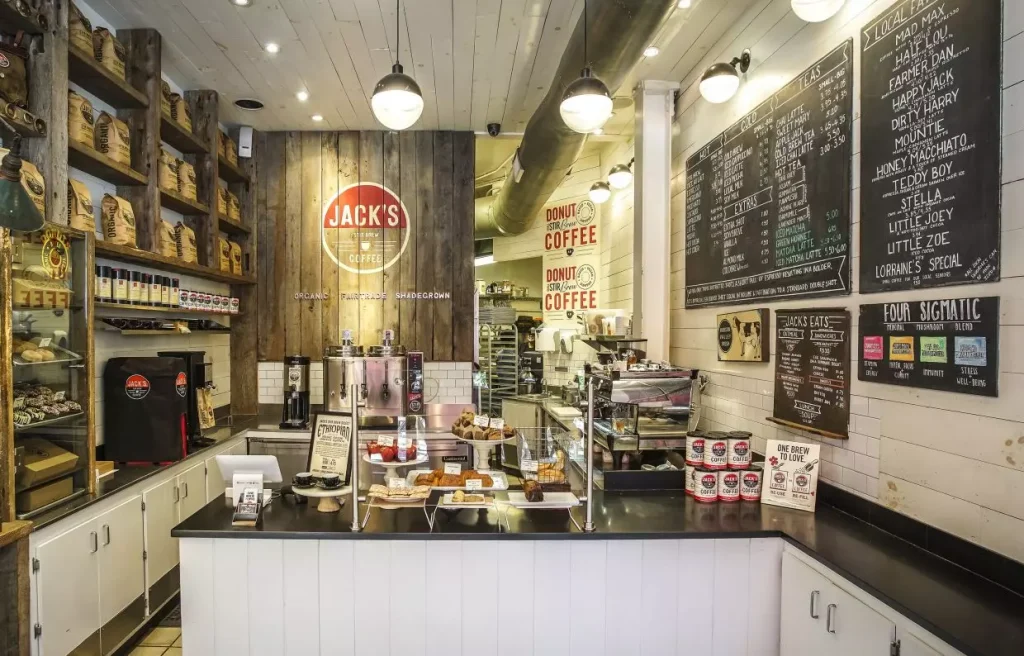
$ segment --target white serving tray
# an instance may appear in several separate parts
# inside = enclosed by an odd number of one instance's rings
[[[490,497],[486,498],[484,502],[480,503],[456,503],[451,500],[454,495],[454,491],[444,495],[438,505],[441,507],[455,509],[489,509],[493,507],[494,499]]]
[[[525,494],[521,491],[511,491],[507,493],[508,498],[507,502],[510,506],[523,509],[567,509],[579,506],[581,501],[571,492],[544,492],[544,500],[540,502],[531,502],[526,499]]]
[[[503,491],[508,489],[509,485],[506,474],[504,472],[489,470],[484,473],[492,477],[494,483],[494,487],[483,487],[478,490],[471,490],[474,492]],[[410,472],[406,479],[407,483],[413,487],[416,477],[423,474],[429,474],[432,470],[417,469]],[[442,491],[447,491],[466,490],[465,487],[439,486],[431,489]]]

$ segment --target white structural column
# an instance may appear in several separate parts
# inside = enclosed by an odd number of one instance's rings
[[[671,213],[670,209],[671,147],[674,96],[680,85],[675,82],[644,80],[634,90],[635,109],[634,248],[633,284],[634,308],[634,331],[647,339],[647,355],[650,359],[669,361],[669,330]]]

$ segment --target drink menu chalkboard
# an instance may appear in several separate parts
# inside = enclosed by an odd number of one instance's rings
[[[865,305],[861,306],[859,325],[860,359],[858,375],[861,380],[897,385],[949,391],[986,396],[998,396],[998,349],[999,297],[973,297]]]
[[[861,268],[861,292],[877,292],[999,280],[1000,203],[1000,172],[1001,2],[987,0],[903,0],[861,28]]]
[[[776,311],[776,357],[773,420],[785,424],[804,428],[833,437],[847,437],[849,420],[850,342],[850,312],[840,309],[810,309],[790,311]]]
[[[686,160],[686,307],[743,302],[758,299],[849,293],[849,242],[852,138],[853,39],[830,52]]]

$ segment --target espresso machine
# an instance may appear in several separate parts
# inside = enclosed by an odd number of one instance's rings
[[[303,356],[285,356],[284,363],[283,393],[284,397],[283,414],[280,429],[303,429],[308,428],[310,415],[310,358]]]

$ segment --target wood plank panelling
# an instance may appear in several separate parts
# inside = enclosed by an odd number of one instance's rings
[[[327,345],[340,343],[342,331],[349,328],[357,345],[379,344],[383,329],[395,330],[397,342],[411,349],[424,351],[428,360],[469,361],[473,352],[473,300],[473,214],[474,134],[467,132],[290,132],[266,134],[264,147],[256,150],[256,195],[258,280],[256,318],[258,325],[258,358],[273,361],[294,353],[320,359]],[[343,230],[323,230],[324,212],[340,191],[359,183],[373,183],[359,188],[357,202],[371,206],[382,204],[381,184],[401,199],[408,216],[408,227],[383,238],[396,240],[386,245],[379,229],[363,226],[346,236]],[[450,299],[398,299],[398,293],[450,293]],[[388,250],[405,242],[407,246],[397,262],[380,271],[379,258],[386,262],[394,256]],[[374,263],[354,264],[346,259],[353,254],[379,256]],[[324,246],[335,253],[346,244],[358,251],[341,250],[338,257],[348,268],[337,265]],[[299,294],[324,294],[322,300],[296,299]]]
[[[254,309],[232,317],[231,326],[233,330],[230,342],[231,371],[236,373],[232,381],[231,397],[232,413],[236,415],[258,415],[258,377],[254,371],[253,354],[259,350],[258,318],[256,310],[260,304],[260,290],[254,285],[232,285],[231,296],[239,298],[241,307]],[[266,191],[263,185],[237,185],[241,207],[241,215],[247,227],[252,230],[245,240],[243,246],[243,268],[250,273],[255,265],[256,250],[265,237],[258,228],[255,211],[265,203]],[[253,181],[258,177],[256,158],[240,159],[240,166]],[[262,152],[267,146],[266,134],[255,132],[253,147],[255,152]]]

